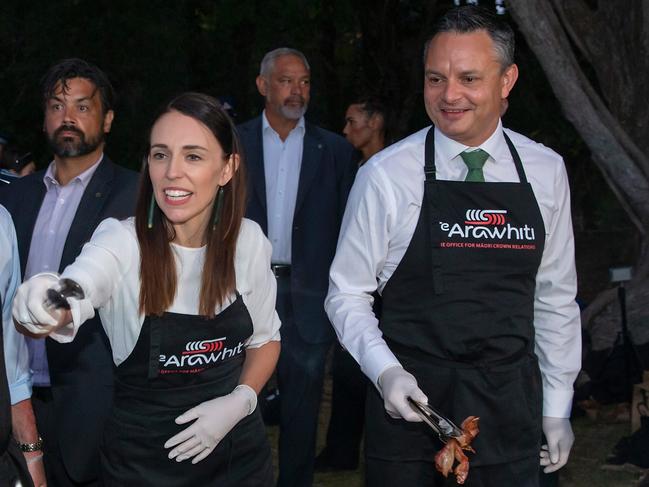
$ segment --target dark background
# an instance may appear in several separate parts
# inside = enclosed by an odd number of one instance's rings
[[[433,17],[453,5],[453,1],[395,0],[380,1],[308,0],[188,0],[184,1],[62,0],[2,1],[0,7],[0,130],[12,134],[24,151],[31,150],[40,169],[51,160],[42,132],[42,110],[39,80],[50,65],[65,57],[80,57],[99,65],[111,78],[118,94],[115,122],[108,139],[107,154],[121,164],[138,170],[146,131],[157,108],[172,95],[189,90],[233,97],[239,123],[259,114],[262,104],[254,83],[263,53],[282,45],[301,49],[310,61],[312,72],[312,99],[306,118],[340,134],[346,105],[357,95],[371,92],[385,96],[393,114],[393,131],[398,139],[429,124],[422,102],[422,46]],[[571,181],[581,297],[586,301],[607,284],[607,267],[631,262],[637,247],[635,234],[624,213],[593,164],[586,146],[564,117],[541,68],[521,36],[517,35],[517,60],[521,74],[503,124],[549,146],[564,156]],[[495,3],[484,0],[480,4],[489,8]]]

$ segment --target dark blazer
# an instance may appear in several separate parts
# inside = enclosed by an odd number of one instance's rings
[[[51,387],[58,428],[57,436],[64,464],[69,475],[78,483],[98,478],[99,468],[98,448],[104,422],[112,405],[114,366],[108,340],[97,315],[81,327],[74,341],[68,344],[60,344],[48,338],[46,342],[47,355],[50,369]],[[138,173],[116,166],[105,155],[85,190],[72,223],[65,243],[60,265],[60,271],[73,262],[100,222],[107,217],[125,218],[134,215],[137,185],[139,177]],[[40,171],[0,189],[0,204],[4,205],[11,214],[16,228],[22,275],[24,275],[35,223],[46,191],[43,181],[44,171]]]
[[[292,303],[295,322],[302,338],[308,343],[323,343],[333,338],[333,329],[324,311],[324,301],[328,288],[329,269],[335,252],[341,221],[349,191],[355,174],[357,155],[350,144],[343,137],[306,122],[302,161],[292,231],[292,257],[291,280]],[[259,224],[267,235],[267,206],[263,151],[262,120],[260,116],[239,126],[238,131],[243,145],[245,162],[248,172],[248,184],[249,192],[246,216]]]

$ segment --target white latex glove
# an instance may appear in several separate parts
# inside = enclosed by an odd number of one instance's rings
[[[175,435],[166,442],[164,448],[170,448],[174,447],[167,456],[180,462],[193,457],[192,464],[196,464],[208,456],[231,429],[242,419],[254,411],[257,403],[257,396],[254,390],[247,385],[242,384],[237,386],[230,394],[208,401],[204,402],[180,415],[174,420],[178,424],[184,424],[194,421],[192,425]]]
[[[548,444],[541,446],[540,459],[540,465],[544,467],[544,473],[550,473],[560,469],[567,463],[570,451],[574,441],[574,435],[568,418],[557,418],[544,416],[542,420],[542,428]]]
[[[384,400],[384,406],[388,414],[395,419],[402,418],[410,422],[421,422],[422,420],[407,401],[407,397],[426,404],[428,403],[428,398],[418,386],[417,381],[414,376],[406,371],[400,365],[396,365],[385,370],[379,377],[378,382],[381,393]]]
[[[58,327],[62,311],[45,307],[45,302],[47,298],[47,290],[56,287],[59,281],[59,275],[52,273],[41,273],[34,276],[20,285],[16,293],[13,303],[12,313],[15,323],[23,327],[33,335],[42,336],[47,336]]]

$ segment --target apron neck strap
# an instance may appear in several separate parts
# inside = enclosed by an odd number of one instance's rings
[[[425,181],[436,181],[435,151],[434,136],[434,126],[431,126],[426,135],[425,144],[425,166],[424,164]],[[513,159],[515,167],[521,183],[528,183],[521,159],[514,145],[509,137],[503,129],[503,135]]]
[[[425,146],[425,164],[424,169],[425,177],[425,181],[435,181],[436,179],[435,153],[434,146],[434,126],[431,126],[426,135]]]
[[[514,145],[509,137],[503,129],[503,135],[512,156],[519,178],[521,183],[528,183],[526,176],[520,157]]]

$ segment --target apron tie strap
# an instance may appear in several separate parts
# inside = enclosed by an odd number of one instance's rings
[[[159,374],[159,366],[161,343],[161,336],[160,323],[155,317],[151,317],[150,330],[150,351],[148,373],[148,379],[151,380],[157,378]]]
[[[430,227],[429,236],[429,240],[431,251],[431,270],[434,294],[438,295],[444,293],[444,288],[442,274],[442,267],[441,248],[432,246],[432,237],[437,230],[435,223],[438,220],[434,216],[435,203],[434,198],[434,187],[433,185],[436,180],[436,172],[434,148],[434,127],[431,127],[427,133],[425,145],[425,164],[424,168],[425,178],[425,209],[423,206],[421,211],[425,211],[428,217]]]

